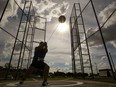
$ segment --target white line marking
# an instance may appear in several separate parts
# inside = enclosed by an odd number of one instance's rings
[[[83,83],[84,82],[72,81],[64,81],[67,82],[75,82],[75,84],[70,84],[64,85],[66,84],[62,85],[51,85],[45,87],[68,87],[73,86],[82,85]],[[19,83],[17,82],[13,83],[9,83],[5,85],[8,86],[13,86],[11,87],[16,86],[14,87],[18,86]],[[25,87],[26,87],[26,85],[22,85]]]
[[[7,86],[16,86],[20,83],[17,82],[15,83],[11,83],[5,85]]]
[[[64,85],[58,85],[46,86],[49,87],[68,87],[73,86],[82,85],[84,83],[82,82],[77,82],[76,84],[72,84]]]

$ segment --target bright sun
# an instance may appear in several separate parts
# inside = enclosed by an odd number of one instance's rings
[[[68,25],[65,23],[60,23],[58,27],[58,30],[61,32],[66,32],[68,29]]]

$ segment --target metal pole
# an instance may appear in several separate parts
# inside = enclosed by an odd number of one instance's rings
[[[29,44],[30,42],[29,48],[29,53],[27,61],[28,61],[27,64],[27,70],[29,67],[29,63],[31,56],[31,50],[32,52],[31,45],[31,41],[32,43],[31,38],[29,43],[28,41]],[[27,38],[28,38],[28,34],[29,36],[30,34],[32,39],[32,32],[29,34],[30,29],[31,28],[32,29],[31,21],[32,23],[31,19],[32,15],[30,15],[29,23],[28,28]],[[27,43],[27,39],[26,41]]]
[[[21,55],[23,50],[24,42],[25,37],[27,29],[28,20],[30,11],[30,7],[29,6],[29,10],[28,15],[26,21],[25,30],[24,28],[24,33],[22,41],[20,53],[18,63],[17,67],[17,71],[15,79],[17,79],[19,71],[18,73],[18,71],[21,59]],[[32,2],[30,2],[30,6],[31,5]],[[25,8],[26,8],[26,7],[25,6]]]
[[[29,16],[27,17],[26,27],[25,28],[27,28],[27,32],[25,36],[25,41],[24,44],[26,45],[27,42],[27,38],[28,38],[28,32],[29,32],[29,24],[28,24],[28,21],[31,21],[29,20]],[[26,47],[24,46],[23,54],[22,54],[22,61],[21,61],[21,66],[20,66],[20,69],[22,68],[23,60],[24,60],[25,49]],[[30,7],[31,7],[32,2],[30,2]],[[30,13],[30,8],[29,8],[29,13]],[[28,51],[30,51],[30,49]],[[28,28],[27,25],[28,25]],[[29,15],[29,14],[28,14]]]
[[[103,27],[111,17],[116,11],[116,8],[107,19],[102,25],[101,28],[103,28]],[[88,39],[98,32],[100,30],[98,30],[96,31],[92,34],[86,38],[86,39],[81,42],[82,43],[87,39]]]
[[[97,23],[100,33],[103,43],[106,53],[106,54],[108,58],[108,59],[111,69],[113,76],[114,79],[116,79],[114,74],[112,65],[110,59],[106,45],[103,35],[100,25],[98,19],[95,9],[94,5],[92,0],[90,0],[91,2],[91,3],[94,13]]]
[[[96,62],[95,65],[97,74],[97,76],[99,72],[98,69]]]
[[[113,69],[114,67],[114,71],[116,74],[116,70],[112,57],[110,52],[109,55],[112,63]]]
[[[93,69],[91,60],[89,48],[87,38],[85,27],[84,21],[81,9],[80,3],[78,3],[79,5],[80,10],[80,14],[82,18],[83,27],[85,36],[86,41],[85,39],[86,42],[88,54],[90,63],[90,65],[92,76],[94,79],[93,73]]]
[[[79,50],[78,53],[79,51],[80,62],[82,73],[83,75],[81,76],[85,79],[84,73],[85,73],[83,60],[82,51],[82,47],[80,43],[80,36],[79,29],[78,25],[79,27],[78,23],[77,19],[78,19],[76,12],[76,10],[79,10],[81,14],[81,11],[78,9],[77,9],[75,5],[77,4],[76,2],[74,6],[75,8],[75,13],[76,17],[75,24],[74,24],[76,27],[76,36],[79,38],[77,40],[80,45],[81,46],[78,45]],[[78,5],[79,5],[79,4],[78,3]]]
[[[30,63],[32,54],[33,46],[34,37],[35,33],[35,28],[34,30],[35,24],[35,13],[34,15],[34,19],[32,27],[32,33],[31,31],[32,34],[30,43],[30,47],[29,56],[31,58],[28,58],[27,70],[29,67]],[[31,17],[32,17],[32,16],[31,15]]]
[[[71,17],[70,19],[70,29],[71,41],[71,49],[72,61],[72,71],[75,71],[74,72],[74,76],[76,74],[76,70],[75,61],[74,51],[73,40],[72,32],[73,28],[72,29]],[[73,70],[73,69],[74,69],[75,70]]]
[[[76,73],[75,58],[74,54],[74,50],[73,42],[72,29],[73,31],[72,25],[72,21],[70,16],[70,31],[71,43],[71,50],[72,62],[72,71],[74,75],[72,76],[74,77]],[[73,8],[72,11],[73,13]],[[73,6],[74,8],[74,5]],[[72,13],[71,14],[72,16]]]
[[[24,57],[26,47],[24,45],[24,48],[22,56],[21,64],[20,69],[22,69],[22,68]],[[27,44],[27,40],[29,29],[29,25],[27,31],[27,32],[24,44],[26,45]],[[27,50],[30,51],[30,50],[31,49]]]
[[[44,43],[46,40],[46,33],[47,23],[47,19],[45,19],[45,30],[44,39]]]
[[[6,80],[9,73],[10,67],[12,61],[13,55],[15,49],[16,43],[18,36],[19,31],[21,24],[21,22],[23,18],[23,12],[22,12],[20,21],[17,32],[14,44],[13,48],[10,59],[8,69],[5,76],[5,78]],[[23,10],[24,8],[25,10],[25,4],[26,4],[25,2]]]

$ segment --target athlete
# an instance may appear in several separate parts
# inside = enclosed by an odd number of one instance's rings
[[[24,84],[22,83],[26,80],[27,76],[28,76],[34,72],[32,71],[38,70],[36,69],[43,70],[43,81],[42,86],[47,86],[48,85],[47,80],[49,71],[49,67],[44,61],[45,56],[48,51],[47,47],[47,43],[45,42],[40,42],[39,46],[34,48],[36,49],[35,50],[33,59],[32,63],[29,68],[26,72],[21,81],[20,80],[20,84]]]

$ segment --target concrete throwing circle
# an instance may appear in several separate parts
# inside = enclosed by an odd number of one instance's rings
[[[54,81],[49,81],[50,85],[46,87],[71,87],[79,85],[82,85],[84,83],[82,82],[76,81],[72,81],[60,80],[56,81],[58,80]],[[11,83],[6,84],[7,87],[43,87],[41,85],[42,81],[38,81],[34,82],[36,81],[33,81],[29,82],[25,82],[23,85],[19,86],[18,83],[19,82]]]

